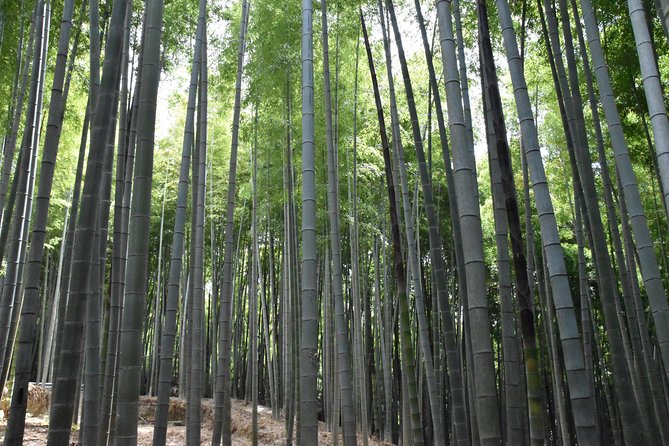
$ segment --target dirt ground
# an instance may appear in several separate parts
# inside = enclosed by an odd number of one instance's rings
[[[29,411],[26,421],[26,426],[23,446],[41,446],[46,444],[48,428],[48,405],[41,390],[36,391],[31,388],[30,394],[39,394],[39,402],[33,402],[32,407],[29,397]],[[239,400],[232,400],[232,419],[233,445],[246,446],[251,445],[251,431],[252,407]],[[258,435],[259,445],[266,446],[277,446],[285,444],[284,423],[282,419],[278,420],[272,418],[271,409],[260,406],[259,411],[259,430]],[[167,436],[167,446],[180,446],[186,444],[186,428],[184,424],[186,405],[184,400],[172,398],[169,411],[169,421]],[[152,445],[153,427],[156,399],[144,396],[140,398],[138,437],[138,444],[142,446],[147,445]],[[210,445],[212,432],[212,422],[214,410],[213,400],[203,400],[202,417],[201,445]],[[333,443],[331,433],[327,432],[323,423],[320,422],[319,445],[329,446]],[[3,439],[6,426],[6,406],[0,404],[0,417],[0,435]],[[383,446],[388,444],[372,438],[368,441],[370,446]],[[71,445],[77,445],[78,432],[74,430],[72,437]],[[359,435],[358,444],[362,445],[362,439]]]

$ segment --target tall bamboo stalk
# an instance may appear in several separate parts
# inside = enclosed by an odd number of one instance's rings
[[[147,5],[145,36],[143,43],[143,63],[137,127],[137,151],[135,163],[128,241],[128,258],[126,274],[126,284],[120,342],[119,367],[119,381],[124,384],[118,387],[118,414],[115,431],[116,445],[136,443],[138,415],[138,400],[140,389],[142,354],[142,337],[138,334],[142,332],[147,286],[148,253],[150,221],[156,106],[156,101],[161,69],[160,55],[162,28],[163,0],[151,0]]]
[[[237,67],[233,116],[229,174],[228,183],[225,234],[223,275],[220,298],[221,304],[219,320],[219,340],[218,360],[215,395],[216,404],[212,440],[212,446],[218,446],[223,439],[223,446],[231,446],[230,363],[232,302],[233,258],[234,214],[236,190],[236,178],[240,107],[241,107],[241,88],[246,31],[248,20],[248,1],[243,0],[237,60]]]

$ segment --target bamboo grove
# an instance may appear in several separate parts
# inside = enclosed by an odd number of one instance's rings
[[[171,403],[185,401],[185,444],[234,445],[233,400],[250,405],[249,443],[263,444],[260,405],[283,423],[285,445],[316,446],[328,430],[328,444],[475,445],[669,445],[669,123],[665,91],[669,74],[669,0],[326,1],[86,0],[0,0],[0,87],[2,154],[0,166],[0,388],[2,392],[4,445],[21,445],[29,428],[28,398],[34,385],[50,389],[46,445],[137,445],[141,397],[153,400],[152,443],[161,446],[171,440]],[[202,406],[212,402],[212,420],[204,418]]]

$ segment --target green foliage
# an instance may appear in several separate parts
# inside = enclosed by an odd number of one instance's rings
[[[300,62],[301,15],[299,3],[259,0],[251,3],[249,33],[246,52],[238,168],[237,228],[245,234],[250,228],[250,151],[257,138],[258,161],[259,225],[262,233],[268,226],[276,237],[281,238],[285,195],[283,188],[289,125],[296,199],[300,196],[301,159]],[[151,231],[152,263],[157,257],[163,194],[165,198],[163,241],[165,250],[171,243],[190,65],[192,58],[197,11],[196,0],[169,0],[165,2],[162,63],[163,67],[157,133]],[[209,96],[208,174],[205,245],[210,250],[213,225],[216,247],[221,236],[226,197],[239,26],[241,10],[239,2],[209,4]],[[520,37],[525,39],[525,72],[536,113],[546,169],[570,272],[576,271],[571,175],[563,130],[535,2],[511,2]],[[616,94],[644,202],[654,235],[667,230],[652,164],[652,136],[646,133],[648,118],[640,78],[631,29],[624,2],[605,0],[595,2],[602,29],[603,42]],[[348,241],[351,179],[353,170],[356,52],[360,35],[357,0],[334,0],[328,3],[330,54],[340,181],[342,236]],[[370,80],[363,52],[358,49],[360,60],[357,76],[357,183],[361,252],[371,252],[373,235],[378,235],[388,220],[382,157]],[[79,18],[80,2],[76,1],[75,28],[83,29],[65,116],[48,225],[49,249],[58,249],[78,154],[88,89],[88,31],[86,16]],[[432,108],[430,129],[424,131],[444,244],[449,251],[452,245],[446,181],[434,109],[429,103],[428,78],[422,47],[413,34],[416,26],[411,2],[399,2],[397,8],[402,24],[421,126],[427,126],[428,108]],[[476,17],[473,3],[461,2],[477,157],[486,264],[496,272],[493,216],[481,106]],[[32,1],[5,1],[0,4],[0,104],[10,104],[22,26],[25,42],[29,31]],[[326,244],[326,172],[320,4],[314,12],[317,201],[320,247]],[[507,68],[502,56],[501,37],[495,13],[491,13],[491,27],[511,152],[519,191],[522,180],[520,165],[520,135]],[[404,91],[399,80],[399,67],[394,59],[394,73],[410,189],[417,187],[417,168]],[[373,53],[378,66],[384,106],[389,107],[383,50],[379,34],[376,1],[360,5],[372,26]],[[669,77],[669,55],[667,42],[658,20],[651,21],[663,81]],[[136,67],[141,42],[143,2],[133,2],[132,39],[132,67]],[[55,47],[58,37],[57,21],[63,1],[54,0],[50,49]],[[435,27],[434,4],[423,1],[429,36]],[[102,30],[106,29],[111,1],[101,2]],[[49,51],[47,86],[50,82],[56,51]],[[435,66],[440,67],[439,41],[434,39]],[[349,262],[348,243],[344,243],[344,263]],[[418,226],[421,239],[426,239],[425,224]],[[210,271],[211,252],[206,252],[206,268]],[[7,110],[1,110],[4,127]],[[525,28],[519,30],[524,12]],[[594,136],[590,135],[594,158]],[[519,193],[521,209],[525,198]]]

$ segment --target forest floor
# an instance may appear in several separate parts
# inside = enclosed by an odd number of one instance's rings
[[[41,446],[46,444],[48,428],[48,415],[49,399],[48,391],[31,384],[27,418],[23,446]],[[270,408],[259,406],[258,431],[259,446],[277,446],[285,444],[285,431],[283,419],[274,420]],[[251,446],[252,406],[240,400],[232,400],[232,422],[233,444],[237,446]],[[166,446],[180,446],[186,444],[186,429],[185,424],[186,402],[182,399],[172,398],[168,414],[169,420]],[[138,434],[138,446],[152,445],[153,423],[156,401],[155,397],[141,396],[140,400]],[[210,445],[211,441],[214,406],[212,399],[204,399],[202,406],[202,418],[201,445]],[[332,434],[326,431],[324,423],[319,423],[319,445],[328,446],[332,445]],[[0,438],[4,438],[4,434],[7,424],[6,416],[7,404],[4,399],[0,404]],[[380,446],[389,445],[370,437],[369,446]],[[71,445],[77,445],[78,430],[73,430]],[[358,444],[362,445],[362,437],[358,436]]]

